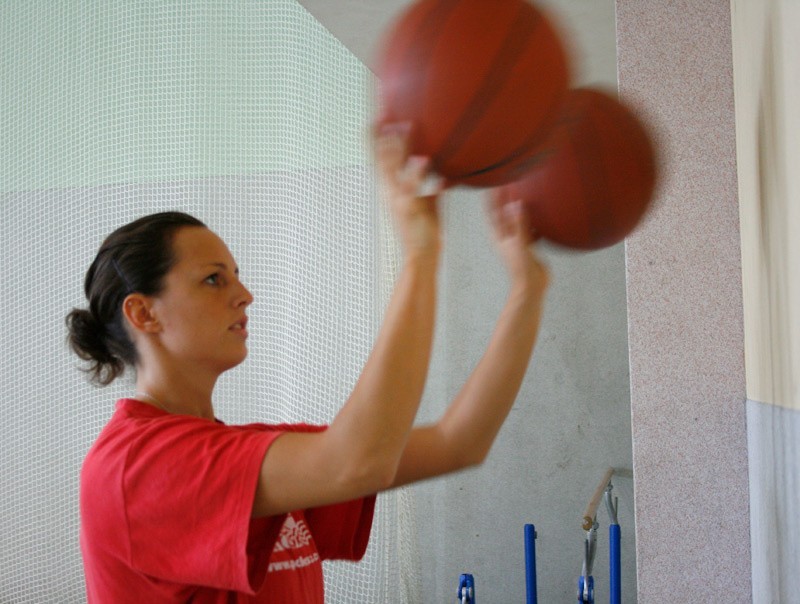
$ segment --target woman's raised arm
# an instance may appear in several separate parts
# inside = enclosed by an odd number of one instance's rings
[[[395,125],[382,128],[376,139],[378,164],[387,187],[390,207],[404,250],[404,262],[386,311],[381,329],[361,375],[349,399],[326,431],[312,434],[285,433],[273,443],[264,458],[253,508],[253,515],[264,516],[346,500],[377,492],[393,483],[421,399],[430,360],[436,302],[436,279],[441,243],[436,194],[418,198],[417,193],[427,173],[428,162],[423,158],[407,156],[408,127]]]
[[[503,258],[510,276],[510,288],[507,300],[484,354],[463,387],[437,423],[413,429],[392,487],[440,475],[483,463],[516,398],[532,354],[543,310],[544,297],[549,284],[549,272],[537,257],[521,203],[500,204],[498,198],[492,198],[489,208],[499,252]]]

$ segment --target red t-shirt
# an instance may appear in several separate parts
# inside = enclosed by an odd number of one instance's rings
[[[168,414],[148,404],[124,398],[86,457],[81,474],[81,543],[89,604],[162,603],[323,603],[322,559],[361,559],[367,546],[375,502],[374,496],[349,502],[265,518],[251,519],[251,510],[262,461],[269,446],[282,432],[319,430],[324,428],[301,425],[270,426],[261,424],[232,426],[189,416]]]

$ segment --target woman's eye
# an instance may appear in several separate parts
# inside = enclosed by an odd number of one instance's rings
[[[220,281],[219,275],[220,274],[216,273],[209,276],[205,279],[205,282],[211,285],[218,285]]]

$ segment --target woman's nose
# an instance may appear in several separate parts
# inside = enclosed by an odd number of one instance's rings
[[[239,284],[240,290],[237,295],[235,303],[236,307],[241,306],[246,307],[253,303],[254,298],[251,292],[240,282]]]

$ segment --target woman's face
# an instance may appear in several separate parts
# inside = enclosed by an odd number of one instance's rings
[[[246,356],[247,321],[246,308],[254,301],[252,296],[239,279],[239,271],[230,252],[224,242],[210,230],[200,227],[182,227],[175,233],[172,244],[176,262],[165,277],[165,288],[153,301],[152,311],[159,323],[161,344],[172,358],[187,362],[197,369],[206,369],[220,373],[241,363]]]

